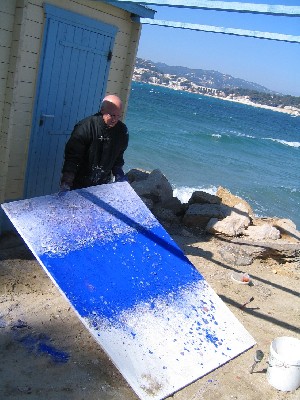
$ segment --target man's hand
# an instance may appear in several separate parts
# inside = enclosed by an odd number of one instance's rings
[[[68,172],[64,172],[61,178],[60,185],[60,191],[63,192],[71,190],[72,184],[73,186],[74,177],[75,177],[74,173]]]
[[[112,170],[112,172],[115,178],[115,182],[123,182],[128,181],[127,177],[126,177],[122,168],[120,167],[114,167]]]
[[[70,189],[71,189],[69,185],[65,183],[61,183],[60,186],[60,190],[61,192],[70,191]]]

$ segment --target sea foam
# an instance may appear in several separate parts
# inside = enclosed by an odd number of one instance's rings
[[[180,186],[182,187],[174,188],[173,192],[173,196],[178,198],[181,202],[182,203],[187,203],[191,197],[194,191],[202,191],[210,194],[215,195],[218,189],[214,186],[208,188],[200,187],[194,187]]]
[[[300,142],[291,142],[284,140],[277,139],[271,138],[263,138],[266,140],[270,140],[284,145],[287,146],[298,148],[300,147]]]

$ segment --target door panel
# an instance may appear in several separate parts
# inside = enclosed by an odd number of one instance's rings
[[[91,26],[86,23],[90,20],[84,17],[84,24],[79,23],[78,14],[66,12],[71,21],[50,15],[47,19],[45,30],[45,37],[37,95],[31,140],[29,152],[25,196],[30,197],[53,193],[59,191],[59,182],[63,161],[64,147],[76,122],[98,111],[100,102],[105,93],[110,61],[109,53],[112,50],[116,28],[93,20]],[[99,29],[95,29],[95,24],[99,24]],[[75,15],[76,24],[71,18]]]

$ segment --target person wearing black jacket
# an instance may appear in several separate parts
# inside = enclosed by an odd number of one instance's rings
[[[114,175],[115,181],[121,181],[126,180],[123,169],[124,161],[124,153],[127,148],[129,137],[126,125],[120,121],[122,110],[122,103],[119,97],[114,95],[108,95],[103,100],[99,112],[94,115],[86,118],[76,124],[65,147],[65,155],[60,186],[62,190],[78,189],[111,182]]]

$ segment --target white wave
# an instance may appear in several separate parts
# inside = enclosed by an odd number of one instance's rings
[[[212,137],[220,138],[223,136],[220,134],[212,134]]]
[[[271,138],[262,138],[265,140],[269,140],[288,146],[298,148],[300,147],[300,142],[289,142],[284,140]]]
[[[181,202],[182,203],[187,203],[191,197],[194,191],[203,191],[213,195],[215,195],[218,189],[214,186],[208,187],[210,188],[198,187],[192,187],[182,186],[180,187],[174,188],[173,192],[173,196],[178,198]]]
[[[243,137],[256,139],[256,137],[252,135],[240,133],[238,133],[237,136],[239,137]]]

